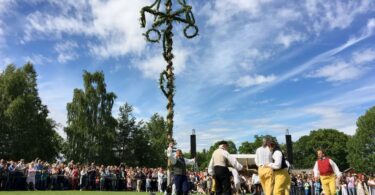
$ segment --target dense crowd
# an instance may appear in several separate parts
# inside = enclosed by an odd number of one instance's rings
[[[375,195],[375,176],[366,177],[365,175],[361,174],[343,173],[342,177],[341,177],[340,181],[337,181],[337,193],[343,195]],[[309,195],[307,194],[316,195],[320,195],[322,192],[322,186],[320,181],[314,181],[313,173],[306,174],[300,173],[302,174],[292,174],[291,177],[292,182],[291,187],[291,194],[300,195]]]
[[[166,187],[166,171],[161,168],[153,168],[127,167],[122,164],[118,165],[97,165],[93,163],[89,164],[83,164],[71,162],[67,163],[58,162],[54,163],[45,162],[37,159],[26,164],[22,159],[19,161],[7,161],[1,160],[0,165],[0,189],[3,190],[106,190],[121,191],[125,190],[134,191],[164,191]]]
[[[113,191],[129,191],[164,192],[167,187],[167,178],[166,171],[162,168],[128,167],[122,164],[118,165],[111,165],[81,164],[72,162],[66,163],[58,162],[50,163],[37,159],[31,162],[25,163],[22,159],[19,161],[10,161],[0,160],[0,190],[90,190]],[[375,195],[375,177],[368,178],[364,175],[347,173],[341,179],[339,193],[343,195]],[[295,195],[314,195],[321,194],[322,188],[319,182],[315,182],[311,173],[309,174],[299,173],[301,174],[291,174],[292,185],[290,194]],[[214,182],[210,175],[205,171],[197,172],[192,170],[188,174],[190,191],[202,194],[214,194]],[[240,175],[240,189],[237,193],[243,193],[262,194],[262,189],[256,174]],[[233,189],[237,188],[233,185]]]
[[[31,162],[25,163],[24,160],[16,161],[6,161],[2,159],[0,162],[0,190],[90,190],[113,191],[131,191],[164,192],[167,187],[167,176],[166,171],[162,168],[128,167],[122,164],[118,165],[97,165],[93,163],[89,164],[83,164],[71,162],[67,163],[58,162],[54,163],[45,162],[37,159]],[[192,172],[188,172],[190,188],[193,191],[204,189],[199,187],[201,180],[209,180],[209,176],[201,172]]]

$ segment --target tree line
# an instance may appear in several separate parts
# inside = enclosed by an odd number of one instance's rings
[[[67,104],[67,124],[64,130],[67,136],[65,140],[56,132],[57,126],[56,122],[47,116],[49,112],[47,106],[43,104],[38,94],[37,79],[37,74],[32,64],[28,63],[18,69],[13,65],[8,65],[5,70],[0,73],[0,158],[33,160],[37,157],[43,159],[52,161],[59,157],[84,163],[93,162],[107,164],[125,163],[130,166],[166,167],[165,149],[167,145],[167,130],[165,118],[156,113],[147,121],[137,120],[133,113],[133,107],[127,103],[120,106],[118,116],[112,116],[112,110],[116,98],[116,94],[107,90],[103,72],[83,72],[83,89],[74,89],[72,101]],[[315,151],[319,149],[326,150],[326,154],[332,158],[342,170],[351,167],[360,172],[374,173],[375,152],[375,107],[372,107],[362,116],[357,119],[357,129],[353,137],[335,129],[324,129],[312,130],[309,135],[303,136],[293,143],[294,167],[299,168],[311,168],[316,158]],[[268,135],[255,135],[253,142],[244,142],[237,148],[233,141],[229,140],[231,153],[254,154],[256,149],[261,146],[263,137]],[[217,142],[213,144],[208,150],[204,149],[196,154],[200,169],[206,168],[212,153],[217,147]],[[285,145],[281,144],[281,148],[285,150]]]

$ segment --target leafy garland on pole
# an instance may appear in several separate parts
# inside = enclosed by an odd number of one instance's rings
[[[176,0],[182,8],[176,11],[172,11],[172,0],[165,0],[165,12],[160,11],[161,0],[156,0],[152,5],[143,7],[140,12],[141,14],[140,20],[142,29],[146,27],[146,20],[145,13],[148,13],[154,16],[153,25],[143,35],[145,36],[146,40],[153,43],[158,43],[162,38],[163,50],[163,56],[167,64],[166,69],[160,73],[159,84],[162,92],[168,100],[167,108],[168,112],[167,117],[167,135],[169,143],[174,142],[173,137],[173,133],[174,103],[173,99],[175,92],[175,87],[174,83],[175,77],[173,71],[173,64],[172,60],[174,56],[172,52],[173,48],[173,21],[183,23],[186,25],[183,31],[185,37],[190,39],[198,35],[198,28],[196,25],[191,6],[186,4],[186,0]],[[170,162],[168,162],[168,169],[171,170]],[[170,185],[170,178],[168,178],[168,185]],[[159,30],[160,29],[158,28],[166,28]]]

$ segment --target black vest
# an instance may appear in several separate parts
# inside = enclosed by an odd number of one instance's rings
[[[186,175],[186,166],[185,161],[183,157],[179,158],[176,159],[176,164],[174,164],[174,174],[177,175]]]
[[[284,155],[281,150],[277,149],[273,151],[272,154],[273,155],[275,151],[280,151],[282,155],[282,163],[280,169],[276,169],[274,170],[279,170],[287,168],[288,166],[286,162],[285,156]]]

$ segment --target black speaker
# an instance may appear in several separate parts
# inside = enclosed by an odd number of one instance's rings
[[[196,156],[196,135],[194,134],[193,133],[190,137],[190,146],[191,146],[190,148],[191,158],[195,158]]]
[[[293,151],[292,142],[291,135],[287,134],[286,137],[286,141],[287,157],[290,164],[293,164]]]

